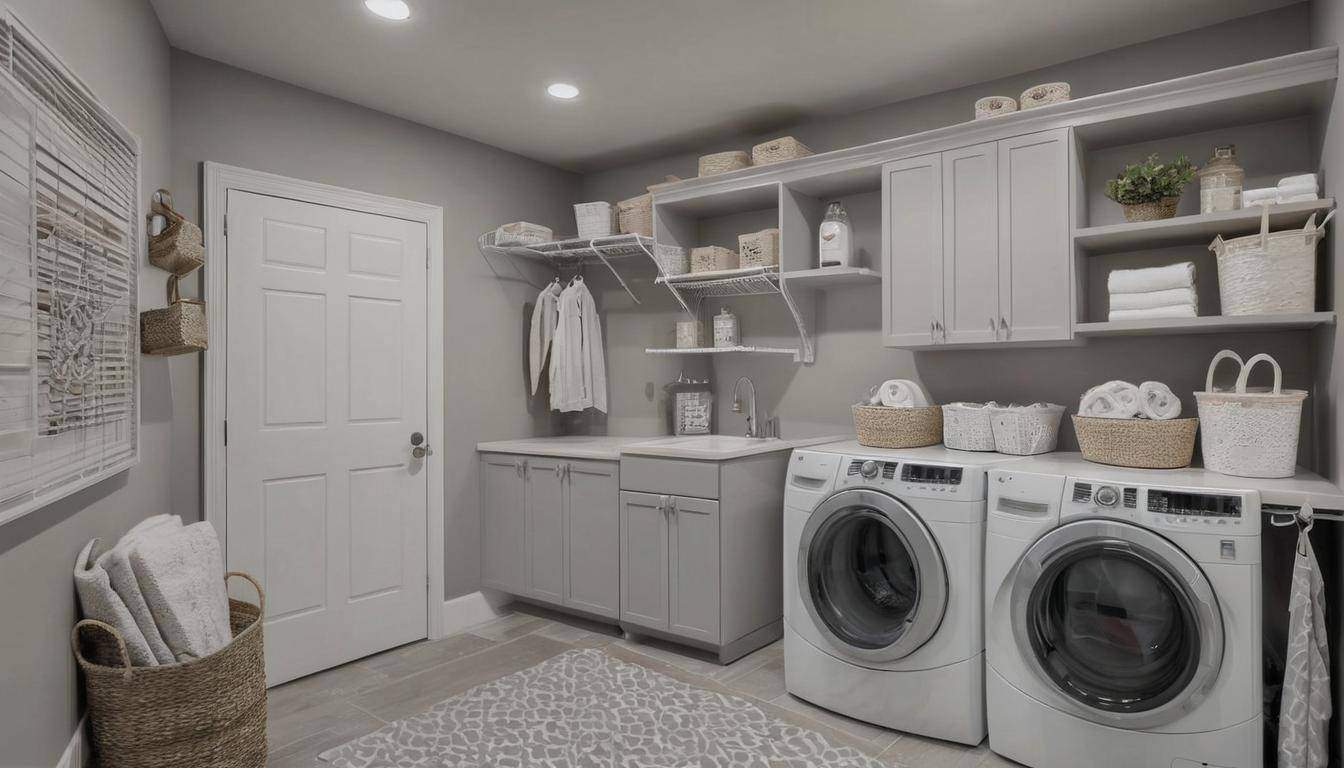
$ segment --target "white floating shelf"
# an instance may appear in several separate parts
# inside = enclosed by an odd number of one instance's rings
[[[670,348],[646,348],[645,353],[655,355],[685,355],[708,354],[747,353],[778,354],[792,355],[796,360],[801,360],[801,351],[796,348],[786,348],[751,346],[736,346],[732,347]]]
[[[1077,336],[1084,337],[1167,335],[1195,335],[1216,333],[1271,331],[1305,329],[1323,325],[1333,325],[1336,321],[1336,312],[1316,312],[1303,314],[1219,316],[1204,316],[1193,318],[1159,319],[1083,323],[1073,326]]]
[[[867,268],[859,267],[829,267],[785,272],[783,276],[786,283],[793,287],[815,290],[854,287],[880,283],[882,278],[881,273]]]
[[[1183,216],[1155,221],[1126,223],[1082,228],[1075,231],[1074,243],[1091,255],[1163,248],[1184,245],[1208,245],[1217,234],[1226,238],[1256,233],[1260,230],[1262,210],[1259,206],[1235,211]],[[1270,231],[1303,227],[1312,214],[1316,214],[1318,223],[1335,204],[1333,198],[1270,206]]]

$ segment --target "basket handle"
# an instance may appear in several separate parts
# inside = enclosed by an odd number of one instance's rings
[[[1244,370],[1245,364],[1237,353],[1231,350],[1224,349],[1217,353],[1212,360],[1207,371],[1205,391],[1210,393],[1215,391],[1213,380],[1215,371],[1220,361],[1224,359],[1231,359],[1236,361],[1239,366],[1239,369]]]
[[[225,581],[235,576],[244,579],[252,585],[257,593],[258,597],[258,605],[261,617],[265,618],[265,597],[264,590],[256,579],[249,574],[238,571],[230,571],[225,574]]]
[[[1274,374],[1274,380],[1272,394],[1276,395],[1281,394],[1282,374],[1279,364],[1268,353],[1260,353],[1249,359],[1244,365],[1238,378],[1235,391],[1239,394],[1245,394],[1249,376],[1254,366],[1261,362],[1267,362],[1271,364]]]
[[[78,662],[82,665],[93,665],[82,654],[79,641],[81,631],[86,628],[100,630],[110,635],[115,639],[120,656],[123,663],[123,677],[128,680],[132,677],[132,664],[124,638],[115,628],[103,622],[90,619],[84,619],[76,623],[71,632],[71,643],[73,652]]]

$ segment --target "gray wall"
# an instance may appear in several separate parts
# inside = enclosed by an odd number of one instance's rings
[[[525,314],[537,292],[507,263],[490,263],[476,250],[476,237],[487,228],[518,219],[572,228],[572,203],[578,188],[578,177],[510,153],[176,50],[172,54],[172,179],[185,214],[198,219],[201,163],[210,160],[444,207],[446,445],[441,447],[446,472],[446,585],[448,598],[477,589],[479,565],[479,515],[474,446],[477,441],[544,434],[551,428],[543,408],[527,409]]]
[[[91,537],[116,537],[144,516],[172,510],[194,519],[198,514],[198,473],[192,460],[199,440],[196,356],[143,359],[141,367],[141,464],[127,472],[0,527],[0,719],[0,766],[53,766],[74,731],[80,715],[76,673],[67,641],[78,610],[70,576],[76,554]],[[151,191],[169,182],[169,47],[148,0],[10,0],[10,6],[141,140],[143,152],[142,205],[147,206]],[[163,306],[166,274],[142,262],[139,284],[141,308]]]
[[[1206,363],[1220,348],[1231,347],[1244,353],[1266,351],[1278,357],[1292,386],[1308,388],[1314,384],[1311,339],[1306,333],[1101,340],[1077,348],[906,352],[880,346],[881,296],[878,285],[821,293],[814,299],[817,363],[809,367],[772,357],[726,356],[713,360],[722,431],[734,432],[742,427],[741,418],[727,409],[736,377],[750,375],[758,386],[761,406],[779,417],[786,437],[852,431],[848,406],[872,385],[893,376],[921,378],[936,400],[1051,401],[1073,406],[1085,388],[1108,378],[1159,379],[1171,384],[1193,412],[1192,391],[1202,388]],[[984,84],[906,101],[843,117],[812,121],[770,133],[795,135],[815,150],[826,151],[968,120],[975,99],[986,94],[1016,94],[1034,82],[1068,80],[1079,97],[1294,52],[1311,47],[1308,4],[1298,5]],[[686,153],[584,176],[583,199],[616,199],[631,195],[667,174],[694,177],[696,156],[707,152],[748,147],[770,136],[732,136]],[[789,343],[793,333],[785,311],[761,298],[732,301],[745,337],[761,343]],[[625,391],[645,389],[646,381],[620,376],[625,367],[648,368],[640,358],[649,338],[622,345],[609,344],[608,359],[619,408],[610,415],[612,423],[638,420],[623,409],[629,405],[647,406]],[[851,205],[858,240],[874,258],[880,255],[880,220],[870,201],[858,201],[868,215],[860,217]],[[1288,148],[1272,164],[1287,171],[1306,160]],[[657,321],[646,316],[643,323],[670,327],[677,314],[671,310]],[[1060,431],[1064,448],[1076,446],[1070,427]],[[1303,459],[1312,464],[1310,417]],[[1097,161],[1110,163],[1109,153]]]

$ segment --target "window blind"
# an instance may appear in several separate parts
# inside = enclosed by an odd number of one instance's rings
[[[138,202],[139,144],[11,13],[0,17],[0,523],[13,518],[133,465],[138,459],[138,418],[137,277],[141,235]]]

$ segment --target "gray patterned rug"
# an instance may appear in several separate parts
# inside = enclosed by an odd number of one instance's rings
[[[321,754],[335,768],[523,768],[527,767],[576,768],[582,766],[772,768],[878,768],[882,764],[851,747],[834,747],[819,733],[776,719],[748,700],[701,689],[591,648],[565,652],[529,669],[478,686],[438,704],[425,713],[390,724],[373,733]]]

